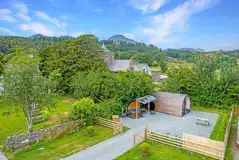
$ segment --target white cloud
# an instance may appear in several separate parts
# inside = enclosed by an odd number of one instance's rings
[[[31,18],[27,15],[20,13],[18,13],[17,16],[23,20],[27,22],[31,21]]]
[[[135,35],[131,33],[123,33],[122,35],[130,39],[135,39]]]
[[[0,20],[5,21],[12,23],[15,23],[16,21],[16,19],[10,15],[1,15],[0,18]]]
[[[44,12],[38,11],[36,11],[35,14],[39,17],[45,20],[46,20],[51,23],[55,25],[60,28],[64,28],[66,25],[66,23],[60,22],[58,19],[51,17]]]
[[[54,35],[54,31],[49,28],[43,24],[38,22],[33,22],[31,23],[25,24],[21,24],[20,23],[19,28],[25,31],[27,31],[31,32],[35,34],[42,34],[48,36],[52,36]]]
[[[24,4],[26,3],[19,2],[15,2],[12,4],[20,13],[25,14],[29,13],[28,12],[28,7]]]
[[[98,8],[91,11],[94,12],[99,12],[97,13],[102,12],[105,11],[101,8]]]
[[[3,21],[10,22],[11,23],[15,23],[16,21],[16,19],[11,15],[12,11],[8,9],[0,9],[0,20]]]
[[[148,23],[149,27],[140,27],[140,32],[141,32],[150,39],[150,43],[156,44],[162,41],[166,40],[174,33],[184,32],[188,30],[188,22],[191,17],[195,14],[204,10],[208,8],[216,2],[218,0],[190,0],[184,3],[169,11],[162,14],[160,14],[150,17]]]
[[[16,33],[9,29],[8,28],[0,27],[0,32],[7,33],[7,34],[12,35],[16,35]],[[3,33],[1,33],[1,34],[2,34]]]
[[[25,3],[19,2],[15,2],[11,4],[16,8],[18,12],[16,16],[23,20],[27,22],[31,21],[31,19],[28,15],[28,8]]]
[[[169,1],[170,0],[131,0],[130,3],[130,5],[134,7],[134,8],[142,11],[142,13],[152,13],[158,10],[159,9]]]
[[[7,9],[0,9],[0,15],[7,14],[11,14],[13,12],[11,10]]]
[[[61,23],[62,27],[66,27],[68,24],[64,22]]]

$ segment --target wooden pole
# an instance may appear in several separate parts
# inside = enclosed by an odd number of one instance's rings
[[[150,101],[148,104],[148,113],[150,110]]]
[[[138,101],[136,99],[136,120],[138,117]]]
[[[147,134],[148,130],[149,129],[145,128],[145,141],[147,138]]]

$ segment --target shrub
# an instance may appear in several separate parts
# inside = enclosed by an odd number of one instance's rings
[[[92,137],[94,133],[94,127],[93,126],[89,126],[85,129],[87,129],[87,132],[89,137]]]
[[[111,115],[120,115],[121,113],[122,107],[123,105],[121,101],[116,99],[108,99],[101,101],[99,104],[100,113],[99,111],[100,117],[101,117],[109,119],[113,116]]]
[[[75,120],[79,119],[82,123],[86,122],[86,125],[90,125],[94,124],[99,111],[98,106],[98,105],[94,103],[94,101],[90,98],[83,98],[80,100],[75,102],[70,109],[69,114],[70,121],[71,120]]]
[[[142,156],[144,157],[148,157],[149,156],[149,152],[150,146],[148,143],[142,143],[140,146],[140,151]]]
[[[46,120],[50,119],[51,113],[48,109],[44,109],[46,110],[41,111],[43,115]]]

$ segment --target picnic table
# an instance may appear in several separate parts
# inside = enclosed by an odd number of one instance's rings
[[[210,123],[210,121],[209,120],[204,118],[200,118],[198,117],[196,121],[196,124],[209,125]]]

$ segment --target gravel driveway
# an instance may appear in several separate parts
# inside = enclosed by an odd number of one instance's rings
[[[182,136],[183,132],[195,134],[201,136],[209,137],[218,118],[217,114],[208,113],[204,112],[192,111],[183,117],[179,117],[161,113],[157,113],[153,115],[146,114],[144,117],[138,119],[124,118],[123,121],[124,125],[132,129],[124,133],[111,138],[86,149],[86,150],[81,151],[63,159],[64,160],[111,160],[116,158],[126,152],[133,147],[134,134],[142,131],[146,127],[157,132],[161,132],[163,133],[167,132],[173,135]],[[196,125],[195,122],[197,117],[209,119],[211,124],[208,126]]]
[[[0,160],[7,160],[7,159],[4,154],[0,151]]]
[[[133,147],[133,136],[136,131],[137,133],[137,130],[131,129],[124,133],[111,138],[107,140],[97,144],[84,150],[63,159],[66,160],[111,160],[119,156],[127,151]]]

